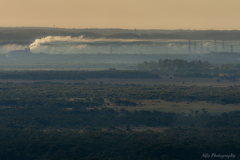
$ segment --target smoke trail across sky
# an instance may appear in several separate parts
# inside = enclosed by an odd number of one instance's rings
[[[41,44],[55,42],[72,42],[81,41],[83,37],[84,36],[81,36],[77,38],[73,38],[70,36],[62,37],[64,36],[48,36],[40,39],[36,39],[32,44],[31,43],[29,47],[32,51],[33,50],[40,46]]]
[[[188,40],[184,39],[122,39],[106,38],[104,37],[95,39],[87,38],[83,35],[78,37],[64,36],[49,36],[38,39],[36,39],[33,43],[28,46],[34,53],[40,52],[49,53],[63,54],[74,53],[74,54],[83,53],[130,53],[128,54],[135,53],[152,53],[157,54],[162,53],[166,53],[166,47],[168,47],[168,53],[188,53],[188,48],[189,44]],[[213,48],[213,41],[205,40],[203,43],[205,53],[210,51],[206,50],[208,43],[210,48]],[[196,40],[196,44],[197,52],[195,53],[200,53],[200,45],[201,41]],[[219,47],[222,44],[218,44]],[[236,49],[236,46],[233,47]]]
[[[84,35],[78,37],[64,36],[50,36],[44,37],[40,39],[36,39],[32,44],[30,44],[29,48],[32,50],[36,49],[38,47],[42,44],[57,42],[78,43],[87,44],[95,44],[114,43],[123,43],[127,44],[136,43],[146,43],[150,44],[155,43],[159,43],[163,42],[166,43],[170,42],[172,46],[172,42],[177,41],[187,41],[185,40],[176,40],[158,39],[122,39],[104,38],[92,39],[88,38],[84,38]]]

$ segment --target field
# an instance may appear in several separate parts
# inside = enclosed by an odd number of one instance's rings
[[[220,81],[222,82],[216,82],[217,78],[211,78],[213,79],[207,78],[181,78],[167,77],[163,77],[160,79],[124,79],[104,78],[96,79],[76,80],[39,80],[19,79],[0,79],[0,83],[6,83],[10,82],[15,83],[25,83],[44,82],[63,83],[67,84],[68,83],[73,83],[71,84],[78,83],[95,83],[100,84],[98,83],[109,84],[113,84],[111,85],[118,84],[123,84],[121,85],[128,84],[132,84],[149,85],[153,86],[154,85],[167,85],[186,86],[194,86],[192,85],[200,86],[204,86],[223,87],[227,87],[235,85],[240,85],[240,81],[236,82],[232,82],[225,80]]]
[[[135,110],[139,110],[137,111],[143,110],[147,110],[152,111],[156,110],[157,111],[166,112],[183,113],[188,114],[192,111],[190,111],[191,109],[194,113],[197,109],[198,110],[201,112],[203,108],[205,108],[207,112],[214,114],[220,114],[224,112],[239,111],[240,111],[240,105],[228,104],[227,105],[215,104],[204,102],[182,102],[174,103],[176,102],[152,101],[145,100],[143,101],[142,102],[143,106],[134,106],[136,107],[128,106],[124,107],[120,106],[116,106],[112,105],[106,106],[107,108],[111,108],[117,111],[118,109],[118,111],[122,108],[124,108],[129,111],[132,112]]]
[[[0,83],[10,83],[8,82],[17,83],[27,83],[42,82],[65,83],[65,84],[72,83],[70,84],[83,83],[87,84],[90,83],[95,83],[100,84],[100,83],[112,85],[119,84],[125,85],[126,84],[130,84],[151,85],[149,86],[158,85],[164,85],[187,86],[194,86],[192,85],[201,86],[226,87],[237,85],[240,85],[240,82],[232,82],[225,80],[220,82],[216,82],[216,78],[181,78],[167,77],[163,77],[160,79],[119,79],[107,78],[97,79],[75,80],[38,80],[16,79],[0,79]],[[141,100],[142,106],[138,105],[134,107],[130,106],[125,107],[119,106],[115,106],[112,104],[104,107],[111,108],[115,110],[120,110],[121,108],[125,108],[130,111],[139,110],[145,110],[167,112],[184,113],[188,114],[192,111],[189,110],[195,111],[197,110],[201,111],[204,107],[208,112],[213,113],[220,114],[224,112],[236,111],[240,111],[240,105],[234,104],[228,104],[224,105],[220,104],[215,104],[204,102],[182,102],[174,103],[176,102],[155,101]]]
[[[231,82],[223,79],[220,83],[215,80],[218,78],[183,78],[167,77],[163,77],[160,79],[119,79],[107,78],[97,79],[75,80],[39,80],[17,79],[0,79],[0,83],[10,83],[8,82],[17,83],[25,83],[44,82],[63,83],[67,84],[69,83],[73,84],[82,83],[88,84],[89,83],[95,83],[100,84],[100,83],[112,85],[119,84],[126,85],[124,84],[149,85],[151,86],[156,85],[164,85],[187,86],[194,86],[192,85],[201,86],[226,87],[237,85],[240,85],[240,82]],[[179,103],[173,102],[169,102],[154,100],[156,101],[141,100],[142,105],[138,105],[134,107],[130,106],[115,106],[112,104],[103,107],[112,108],[115,110],[120,110],[120,108],[125,108],[130,111],[139,110],[145,110],[167,112],[184,113],[188,114],[192,111],[194,112],[199,109],[200,113],[204,107],[208,112],[216,114],[220,114],[224,112],[236,111],[240,111],[240,105],[236,104],[228,104],[224,105],[220,104],[213,104],[210,102],[177,102]],[[107,99],[104,101],[107,102]]]

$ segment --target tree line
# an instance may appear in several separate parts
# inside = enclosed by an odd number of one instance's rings
[[[157,70],[170,73],[175,72],[181,73],[190,72],[207,72],[207,74],[210,70],[209,71],[210,64],[206,61],[203,62],[199,60],[200,61],[195,60],[190,62],[187,62],[187,60],[177,59],[176,60],[166,59],[163,60],[161,59],[160,58],[158,62],[154,61],[147,62],[141,63],[138,64],[138,69],[141,70],[150,70],[157,69]]]
[[[196,60],[188,62],[187,60],[177,59],[173,60],[169,59],[159,59],[159,62],[153,61],[141,63],[138,64],[137,67],[140,70],[146,70],[153,71],[157,71],[162,74],[165,73],[170,74],[175,76],[188,77],[210,77],[208,78],[217,77],[222,77],[218,74],[226,74],[226,76],[232,76],[239,77],[240,68],[240,64],[220,64],[222,65],[211,64],[207,61],[204,61]]]

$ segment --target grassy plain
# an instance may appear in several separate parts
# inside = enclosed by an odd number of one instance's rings
[[[163,77],[160,79],[124,79],[104,78],[96,79],[76,80],[39,80],[19,79],[0,79],[0,83],[5,83],[9,82],[16,83],[25,83],[44,82],[49,82],[66,83],[64,84],[70,83],[74,84],[75,83],[87,83],[85,84],[91,83],[95,83],[99,84],[101,82],[104,84],[109,84],[113,85],[116,84],[120,84],[124,85],[127,84],[152,85],[150,86],[157,85],[167,85],[186,86],[194,86],[192,85],[200,86],[204,86],[223,87],[227,87],[235,85],[240,85],[240,81],[236,82],[232,82],[225,80],[220,81],[222,82],[216,82],[217,78],[211,78],[213,79],[207,78],[177,78],[171,77],[173,78],[167,77]]]
[[[233,104],[221,105],[223,104],[215,104],[204,102],[181,102],[175,103],[175,102],[155,101],[145,100],[143,101],[142,102],[143,106],[139,106],[139,105],[134,107],[132,106],[118,106],[110,105],[105,107],[110,108],[111,108],[117,111],[120,111],[121,108],[125,108],[127,110],[131,112],[135,110],[144,110],[155,111],[153,110],[164,112],[169,112],[180,113],[185,112],[183,113],[188,114],[192,111],[190,111],[191,109],[194,113],[197,110],[199,110],[201,114],[203,108],[205,108],[207,112],[214,114],[220,114],[224,112],[236,111],[240,111],[240,106],[238,103],[237,105]]]
[[[160,79],[119,79],[107,78],[97,79],[75,80],[39,80],[17,79],[0,79],[0,83],[6,83],[10,82],[15,83],[23,83],[46,82],[50,82],[65,83],[65,84],[69,83],[73,84],[78,83],[84,83],[86,84],[91,83],[95,83],[100,84],[100,83],[112,85],[119,84],[126,85],[124,84],[147,85],[151,86],[156,85],[165,85],[188,86],[194,86],[192,85],[201,86],[226,87],[237,85],[240,85],[240,81],[236,82],[232,82],[225,80],[220,81],[222,82],[216,82],[217,78],[183,78],[167,77],[163,77]],[[120,111],[121,108],[125,108],[130,111],[139,110],[148,110],[153,111],[155,110],[165,112],[171,112],[180,113],[185,112],[183,113],[189,114],[191,110],[195,111],[197,110],[201,111],[204,107],[208,112],[213,113],[220,114],[224,112],[236,111],[240,111],[240,105],[230,104],[223,105],[221,104],[215,104],[204,102],[182,102],[174,103],[176,102],[153,101],[149,101],[145,100],[140,103],[144,104],[141,106],[139,105],[134,107],[128,106],[124,107],[120,106],[115,106],[112,104],[104,107],[112,108]]]

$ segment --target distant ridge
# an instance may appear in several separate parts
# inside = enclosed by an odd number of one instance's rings
[[[102,37],[111,38],[141,38],[145,39],[147,38],[152,39],[163,38],[178,39],[207,40],[212,40],[216,39],[219,40],[223,39],[228,40],[240,40],[240,31],[238,30],[181,30],[183,29],[175,30],[160,30],[162,29],[156,30],[152,29],[148,30],[138,29],[135,32],[135,29],[126,29],[102,28],[98,28],[88,29],[90,28],[82,29],[72,29],[58,28],[36,27],[10,27],[6,28],[0,27],[0,41],[32,41],[37,38],[41,38],[47,36],[70,36],[74,37],[78,36],[83,35],[88,38],[98,38]]]

